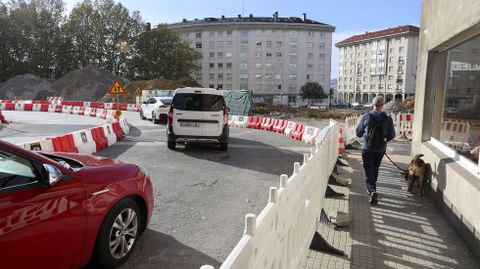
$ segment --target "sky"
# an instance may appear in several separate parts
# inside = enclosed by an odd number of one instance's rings
[[[246,16],[250,14],[257,16],[271,16],[276,10],[281,17],[303,17],[302,13],[307,13],[307,18],[335,26],[337,30],[333,33],[332,66],[332,78],[336,78],[338,73],[338,49],[334,47],[334,44],[353,35],[407,24],[419,26],[422,0],[294,0],[202,0],[115,0],[131,11],[138,10],[145,21],[150,23],[154,26],[160,23],[168,23],[179,22],[184,18],[188,20],[199,19],[207,17],[220,17],[224,15],[228,17],[234,17],[240,14]],[[78,0],[66,0],[67,10],[71,10]]]

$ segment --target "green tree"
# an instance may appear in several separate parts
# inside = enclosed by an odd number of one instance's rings
[[[198,69],[198,62],[201,58],[201,54],[190,47],[188,42],[181,39],[178,33],[169,29],[166,25],[162,24],[155,29],[142,34],[136,39],[133,58],[131,64],[132,77],[136,79],[152,79],[157,78],[178,79],[186,77]]]
[[[325,97],[326,96],[321,86],[316,82],[307,82],[306,84],[301,87],[302,97],[305,99],[320,99]]]

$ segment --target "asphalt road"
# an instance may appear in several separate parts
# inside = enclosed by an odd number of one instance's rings
[[[220,151],[216,144],[188,144],[185,148],[179,145],[176,151],[168,150],[166,144],[165,125],[154,125],[148,121],[140,120],[137,113],[125,113],[132,127],[130,135],[123,141],[101,152],[100,155],[116,158],[125,162],[137,163],[147,170],[153,181],[155,197],[155,208],[150,226],[139,242],[136,250],[122,268],[200,268],[201,265],[208,264],[218,267],[232,250],[243,234],[245,213],[259,214],[268,201],[268,191],[270,186],[278,186],[280,173],[291,174],[293,170],[293,163],[302,161],[302,154],[309,151],[308,146],[291,140],[282,135],[249,129],[230,128],[229,148],[226,152]]]
[[[186,147],[178,146],[176,151],[167,150],[165,126],[138,119],[138,113],[124,112],[132,127],[126,139],[97,154],[99,155],[116,158],[124,162],[135,163],[143,167],[151,177],[154,186],[155,204],[152,220],[145,234],[141,237],[133,254],[121,268],[200,268],[201,265],[208,264],[218,267],[232,250],[243,234],[245,213],[259,214],[268,201],[268,191],[270,186],[278,186],[280,174],[292,175],[293,163],[302,161],[302,154],[309,151],[309,146],[291,140],[283,135],[250,129],[230,128],[229,149],[221,152],[216,144],[187,144]],[[104,121],[89,117],[50,113],[20,112],[4,112],[7,119],[15,122],[0,130],[0,139],[8,139],[13,141],[26,140],[69,132],[100,124]],[[18,133],[5,128],[18,128]]]
[[[11,111],[1,111],[5,118],[10,123],[4,125],[0,124],[0,139],[16,144],[28,142],[55,136],[103,124],[105,120],[89,117],[57,113],[35,112]]]

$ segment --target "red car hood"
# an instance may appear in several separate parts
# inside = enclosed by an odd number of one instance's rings
[[[55,152],[57,153],[45,153],[51,155],[56,155],[60,157],[63,157],[71,159],[77,161],[81,163],[85,166],[108,166],[120,164],[121,162],[117,160],[104,157],[100,156],[87,155],[72,153],[59,153]]]

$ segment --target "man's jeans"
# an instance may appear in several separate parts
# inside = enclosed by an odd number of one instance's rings
[[[362,149],[362,153],[363,165],[365,171],[366,179],[366,184],[368,193],[376,192],[376,184],[378,176],[379,170],[380,165],[385,152],[380,152],[370,151],[367,149]]]

